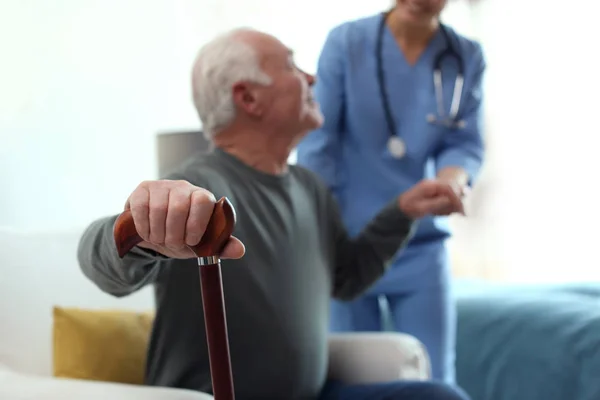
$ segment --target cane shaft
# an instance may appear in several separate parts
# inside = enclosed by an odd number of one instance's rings
[[[230,354],[222,280],[220,263],[200,267],[200,279],[204,313],[205,325],[209,355],[210,366],[213,390],[215,400],[234,400],[234,389],[230,358]]]

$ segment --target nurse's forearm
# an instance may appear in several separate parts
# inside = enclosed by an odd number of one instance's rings
[[[469,175],[466,170],[460,167],[447,167],[440,170],[437,175],[438,179],[446,181],[454,185],[458,185],[459,187],[463,187],[467,185],[469,180]]]

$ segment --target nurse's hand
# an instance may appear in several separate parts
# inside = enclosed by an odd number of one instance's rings
[[[466,203],[468,197],[470,193],[470,188],[467,184],[462,182],[455,179],[447,179],[439,176],[436,180],[450,185],[453,189],[458,197],[460,198],[463,205],[463,210],[462,215],[465,215]],[[449,204],[448,207],[452,207]]]
[[[470,189],[468,183],[469,179],[469,175],[466,170],[460,167],[450,166],[444,168],[439,171],[436,178],[438,181],[445,182],[451,185],[457,194],[464,202],[469,193]]]
[[[398,203],[401,210],[410,217],[415,219],[430,215],[449,215],[455,213],[459,213],[464,214],[464,206],[460,194],[452,184],[442,180],[435,179],[433,180],[423,180],[399,196]]]

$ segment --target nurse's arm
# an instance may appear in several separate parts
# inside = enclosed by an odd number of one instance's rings
[[[463,186],[467,185],[471,186],[478,177],[484,157],[483,129],[483,108],[482,83],[486,64],[480,47],[478,46],[472,57],[473,61],[476,65],[474,69],[474,74],[470,81],[470,85],[465,92],[463,113],[461,117],[467,123],[463,129],[451,129],[444,133],[444,138],[436,156],[437,177]]]
[[[315,98],[318,102],[324,117],[324,123],[320,128],[308,134],[297,147],[297,164],[307,168],[316,173],[328,186],[335,193],[340,183],[339,174],[337,163],[338,155],[341,150],[340,141],[342,118],[345,99],[344,81],[345,47],[344,31],[342,26],[333,29],[327,37],[318,62],[316,81],[314,88]]]

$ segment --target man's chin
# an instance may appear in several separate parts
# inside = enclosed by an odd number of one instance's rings
[[[311,125],[308,129],[312,130],[320,128],[323,125],[324,121],[324,117],[319,108],[317,106],[306,115],[307,125]]]
[[[303,123],[300,136],[298,137],[298,141],[301,141],[305,136],[309,134],[313,131],[320,128],[323,124],[324,120],[321,116],[321,118],[307,118]]]
[[[306,112],[301,120],[300,125],[301,137],[305,136],[312,131],[318,129],[323,125],[324,121],[324,117],[319,108],[315,107]]]
[[[316,118],[312,121],[313,123],[310,129],[317,129],[321,128],[324,122],[324,118],[322,116],[318,118]]]
[[[303,136],[310,133],[311,132],[318,129],[323,125],[323,121],[322,120],[318,121],[319,120],[315,120],[313,121],[307,122],[304,126],[303,132],[304,131],[305,132]]]

